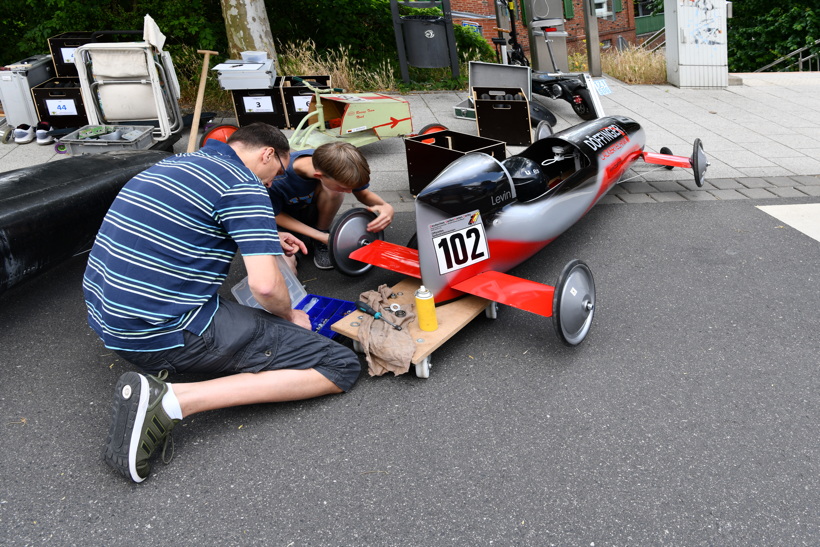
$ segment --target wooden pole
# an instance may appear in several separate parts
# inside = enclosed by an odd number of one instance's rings
[[[205,87],[207,78],[207,72],[209,68],[209,63],[210,55],[217,55],[219,52],[206,50],[198,50],[197,53],[204,54],[204,59],[195,107],[194,114],[191,124],[187,153],[194,152],[196,144],[196,139],[198,135],[198,129],[202,108],[202,104],[204,100]]]

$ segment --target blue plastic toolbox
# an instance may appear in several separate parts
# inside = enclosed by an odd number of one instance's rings
[[[355,310],[357,306],[352,302],[310,294],[308,294],[295,308],[306,312],[310,316],[312,330],[322,335],[332,339],[338,338],[339,334],[331,330],[331,326],[337,321]]]

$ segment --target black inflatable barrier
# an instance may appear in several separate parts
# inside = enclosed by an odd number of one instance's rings
[[[168,156],[169,152],[124,150],[68,158],[0,174],[0,293],[90,248],[106,213],[121,188],[135,175]]]

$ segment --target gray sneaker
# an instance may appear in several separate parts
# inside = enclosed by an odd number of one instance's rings
[[[157,377],[128,372],[122,375],[117,384],[112,411],[112,417],[103,457],[105,462],[124,476],[138,483],[146,479],[151,471],[149,460],[158,446],[163,443],[163,461],[170,464],[170,459],[165,460],[165,452],[170,439],[172,448],[171,459],[173,455],[173,444],[170,435],[171,431],[179,420],[171,420],[162,407],[162,399],[169,387],[163,380],[167,377],[167,371],[163,371]]]
[[[330,259],[330,254],[328,245],[322,243],[316,242],[313,247],[314,264],[315,264],[317,268],[325,270],[333,269],[333,265]]]

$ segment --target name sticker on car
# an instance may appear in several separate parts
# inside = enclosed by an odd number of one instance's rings
[[[430,225],[432,239],[436,254],[439,272],[442,275],[452,271],[458,270],[490,258],[487,241],[479,211],[476,211],[447,219]]]

